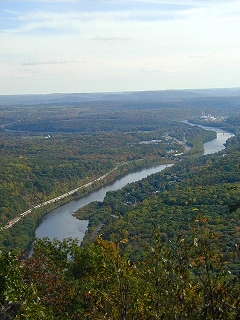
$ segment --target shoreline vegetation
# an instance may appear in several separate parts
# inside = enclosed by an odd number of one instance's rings
[[[165,140],[169,141],[170,140],[177,145],[182,148],[182,153],[178,156],[173,157],[171,151],[170,156],[158,159],[155,156],[155,159],[141,159],[125,161],[101,176],[80,186],[65,192],[61,195],[47,200],[37,205],[33,205],[31,209],[28,209],[16,216],[8,222],[2,227],[1,232],[3,232],[12,228],[16,228],[15,223],[19,223],[26,221],[27,215],[35,217],[34,229],[29,229],[32,235],[29,242],[25,246],[26,250],[21,249],[21,251],[26,252],[33,240],[35,231],[38,226],[44,217],[51,211],[62,205],[66,204],[72,200],[83,197],[93,191],[127,173],[135,170],[139,170],[142,168],[157,165],[175,163],[185,157],[197,157],[203,153],[203,142],[216,138],[216,133],[212,131],[206,131],[207,133],[202,139],[199,137],[183,141],[180,142],[178,137],[167,136]],[[205,132],[203,129],[200,133]],[[46,211],[45,207],[48,207]]]
[[[121,243],[124,239],[124,251],[132,261],[143,259],[144,253],[144,246],[151,242],[152,233],[158,225],[161,232],[161,238],[164,243],[176,241],[176,230],[184,234],[189,225],[199,216],[203,217],[208,224],[208,231],[216,235],[221,243],[226,259],[230,259],[234,244],[238,244],[240,240],[239,229],[239,192],[240,188],[239,173],[239,136],[230,139],[227,143],[226,153],[211,154],[204,157],[191,159],[185,162],[179,162],[164,171],[127,186],[120,190],[109,192],[102,203],[96,201],[78,210],[76,214],[78,218],[90,220],[83,244],[94,242],[99,235],[103,240]],[[234,262],[232,267],[237,273],[237,266]]]
[[[43,207],[39,207],[32,213],[22,218],[12,228],[4,229],[0,232],[0,250],[6,251],[13,250],[21,252],[34,237],[34,232],[43,215],[61,205],[92,190],[101,186],[99,181],[94,180],[112,170],[120,163],[129,163],[120,167],[105,179],[101,183],[105,183],[126,172],[137,168],[157,164],[173,162],[178,163],[190,158],[196,158],[203,153],[203,143],[214,138],[215,134],[197,127],[180,122],[187,118],[192,119],[202,111],[200,105],[212,106],[208,110],[213,114],[224,115],[226,111],[225,103],[228,103],[228,112],[232,114],[237,110],[236,99],[229,98],[221,100],[209,97],[207,99],[194,97],[180,101],[172,100],[169,95],[168,100],[120,101],[91,101],[75,103],[69,103],[29,104],[14,104],[2,106],[2,121],[0,151],[0,174],[1,178],[0,191],[0,227],[4,227],[8,222],[18,218],[19,214],[24,213],[42,203],[48,203]],[[88,189],[82,188],[65,198],[53,203],[48,202],[91,181],[95,182]],[[187,143],[191,150],[185,150],[184,143]]]
[[[88,235],[80,247],[78,239],[66,238],[62,240],[36,239],[32,256],[27,259],[21,254],[34,237],[34,230],[46,212],[47,206],[40,207],[10,228],[0,231],[0,314],[7,318],[52,320],[63,319],[151,319],[155,318],[178,319],[239,319],[240,293],[239,271],[240,267],[240,205],[239,201],[240,181],[240,137],[237,98],[197,97],[193,99],[122,102],[87,102],[65,105],[60,108],[59,104],[17,105],[3,107],[3,123],[14,123],[15,132],[0,131],[0,226],[4,226],[7,222],[37,203],[44,203],[91,181],[89,188],[99,188],[102,183],[136,167],[157,164],[161,161],[172,161],[174,165],[116,191],[107,192],[103,202],[95,202],[75,213],[83,217],[89,217]],[[203,156],[203,143],[216,137],[213,132],[178,122],[187,118],[192,119],[204,114],[203,109],[207,107],[206,114],[213,114],[220,118],[230,115],[225,124],[230,127],[234,126],[235,135],[226,141],[224,150]],[[73,193],[57,202],[47,203],[48,209],[80,196],[80,192]],[[184,146],[177,141],[186,142],[192,149],[184,153]],[[128,167],[123,165],[112,171],[120,163],[127,163]],[[89,190],[81,189],[83,195]]]
[[[166,160],[162,160],[159,162],[141,164],[141,165],[135,163],[145,162],[141,159],[134,162],[135,161],[126,162],[119,164],[114,168],[105,174],[81,186],[71,190],[54,198],[41,203],[29,209],[24,212],[19,214],[15,219],[8,222],[5,226],[1,228],[1,230],[6,229],[12,228],[18,221],[24,217],[26,217],[31,214],[33,210],[37,210],[37,209],[52,205],[51,211],[75,199],[79,199],[100,188],[120,178],[128,173],[155,166],[166,164],[173,164],[175,161]],[[49,213],[48,209],[41,218],[42,218]],[[126,169],[122,168],[122,167],[126,166]]]

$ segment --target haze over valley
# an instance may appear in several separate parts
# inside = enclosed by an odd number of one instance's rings
[[[1,21],[0,32],[0,319],[10,320],[88,320],[93,319],[124,320],[176,319],[189,320],[223,319],[228,320],[240,319],[240,128],[239,124],[240,90],[239,2],[235,0],[138,0],[134,1],[78,0],[2,0],[0,6]]]

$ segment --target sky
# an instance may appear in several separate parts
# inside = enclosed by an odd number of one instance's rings
[[[0,94],[34,94],[57,93],[114,92],[175,89],[220,88],[240,87],[240,0],[74,0],[0,0]]]

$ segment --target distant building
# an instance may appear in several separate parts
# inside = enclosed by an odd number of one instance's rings
[[[225,120],[227,118],[220,116],[222,117],[216,117],[210,114],[206,115],[204,111],[202,111],[202,114],[200,118],[199,116],[199,120],[206,121],[217,122],[221,122]]]

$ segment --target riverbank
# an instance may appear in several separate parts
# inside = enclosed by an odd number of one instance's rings
[[[88,226],[88,220],[80,220],[76,219],[73,215],[78,209],[87,205],[95,201],[102,202],[107,192],[120,189],[129,183],[134,182],[140,180],[149,175],[160,171],[174,164],[163,164],[165,165],[160,165],[132,173],[129,173],[121,178],[116,180],[112,183],[101,187],[97,190],[92,192],[86,196],[69,202],[62,206],[52,211],[46,215],[41,224],[36,230],[35,235],[39,238],[48,237],[51,239],[57,238],[61,240],[68,237],[77,237],[81,242],[83,238],[86,230]]]
[[[85,198],[88,198],[90,202],[95,201],[94,195],[100,190],[100,194],[104,190],[104,186],[112,181],[116,181],[119,177],[123,177],[127,173],[140,170],[140,168],[151,166],[161,163],[174,163],[177,161],[184,161],[185,157],[190,157],[181,155],[178,158],[171,154],[174,159],[170,160],[170,155],[165,158],[161,158],[157,161],[152,161],[140,159],[133,161],[119,163],[118,165],[109,172],[98,177],[90,182],[85,180],[85,183],[76,190],[76,188],[64,194],[64,197],[57,197],[59,201],[52,201],[53,199],[45,201],[43,206],[39,205],[35,206],[34,213],[25,219],[21,219],[21,224],[24,225],[34,224],[35,226],[32,230],[38,229],[43,223],[43,226],[50,215],[57,213],[49,229],[45,225],[44,230],[50,233],[43,233],[42,235],[38,235],[36,230],[35,235],[38,237],[47,237],[57,230],[59,232],[52,236],[61,239],[71,237],[77,237],[81,239],[82,235],[84,235],[85,231],[88,227],[88,221],[81,221],[72,216],[78,209],[78,201],[84,201],[83,205],[86,205]],[[58,213],[66,215],[65,219],[61,220]],[[69,230],[68,228],[72,223],[74,226],[73,230]],[[141,180],[143,178],[138,176],[137,180]],[[118,185],[118,189],[123,187]],[[96,201],[102,201],[101,198]],[[15,227],[13,231],[15,233],[16,229]],[[34,234],[31,237],[33,238]]]
[[[52,210],[74,199],[80,198],[101,187],[117,178],[133,170],[139,170],[142,168],[152,166],[158,164],[173,163],[176,161],[180,161],[183,154],[187,157],[196,156],[203,151],[195,144],[195,140],[192,144],[192,151],[187,146],[186,141],[180,141],[181,139],[172,138],[167,143],[167,149],[165,153],[159,151],[153,154],[149,153],[149,157],[147,152],[142,154],[143,158],[134,160],[126,161],[117,164],[113,169],[99,177],[93,177],[91,178],[87,177],[82,181],[76,179],[75,184],[83,184],[60,195],[56,196],[58,192],[54,191],[52,194],[55,198],[48,199],[36,205],[32,205],[29,209],[17,215],[11,220],[6,223],[2,228],[3,231],[11,228],[16,224],[28,216],[34,214],[35,224],[37,225],[42,216]],[[72,185],[71,180],[69,180],[66,185],[61,188],[67,190]],[[197,138],[197,142],[201,141],[202,136]],[[175,148],[172,149],[172,142]],[[95,179],[90,181],[86,179]],[[113,165],[114,162],[110,164]]]
[[[85,234],[84,241],[90,241],[94,239],[94,235],[97,235],[98,232],[103,229],[106,228],[111,221],[119,218],[119,216],[115,214],[115,210],[108,210],[110,207],[103,203],[94,202],[84,207],[79,209],[75,214],[78,219],[89,219],[89,225],[87,230]],[[221,129],[205,127],[203,128],[206,129],[211,130],[216,132],[216,138],[213,139],[204,143],[204,151],[203,155],[213,154],[218,152],[225,148],[225,143],[227,139],[234,135]],[[121,207],[129,208],[134,207],[138,203],[132,203],[125,200],[126,202],[123,201]],[[121,194],[116,194],[116,197],[121,197]],[[122,214],[119,215],[122,216]]]
[[[54,210],[50,213],[45,216],[41,225],[37,228],[36,232],[36,236],[41,238],[47,236],[52,237],[56,237],[62,240],[63,234],[60,235],[55,233],[56,229],[62,230],[62,225],[65,225],[64,229],[68,226],[74,225],[74,231],[69,231],[67,236],[77,235],[79,231],[80,236],[76,236],[82,240],[88,227],[88,220],[79,220],[72,216],[79,210],[79,209],[92,203],[95,201],[99,201],[102,202],[105,196],[106,192],[112,191],[111,187],[108,188],[107,184],[113,181],[118,181],[119,177],[126,175],[126,171],[128,172],[136,170],[136,162],[134,168],[132,168],[133,164],[131,161],[126,168],[126,162],[124,166],[118,166],[118,170],[112,170],[110,175],[106,176],[104,174],[104,179],[95,181],[91,187],[95,187],[95,191],[91,191],[87,194],[83,196],[78,197],[78,194],[74,195],[75,197],[73,201],[69,202],[62,206],[58,209]],[[218,145],[218,136],[217,139],[213,139],[212,142],[213,145]],[[140,166],[139,163],[146,165],[145,161],[138,161],[138,171]],[[117,185],[116,189],[120,189],[125,185]],[[85,224],[86,229],[83,233],[82,231],[83,224]],[[221,141],[219,148],[223,149],[224,147]],[[82,218],[87,216],[85,211],[85,214],[80,216]],[[162,159],[161,162],[166,162],[168,159]],[[134,180],[137,181],[143,178],[139,177]],[[70,223],[68,219],[70,217],[73,219]],[[48,234],[44,231],[49,230]],[[172,164],[171,165],[175,162],[171,160]],[[127,181],[126,184],[130,182],[131,181]],[[77,225],[79,221],[80,225]],[[227,138],[227,135],[224,136]]]
[[[163,164],[168,163],[172,163],[174,162],[167,159],[162,159],[160,163],[153,162],[151,164],[143,159],[139,159],[139,160],[120,163],[114,168],[110,171],[103,175],[95,179],[65,193],[36,205],[25,211],[21,213],[16,217],[10,221],[4,226],[1,228],[2,230],[11,228],[22,219],[31,214],[36,210],[41,210],[42,207],[50,206],[50,210],[44,210],[44,213],[41,215],[40,220],[44,215],[57,208],[65,204],[74,199],[78,199],[89,194],[89,193],[97,190],[103,186],[126,174],[127,173],[135,170],[139,170],[148,166]]]

